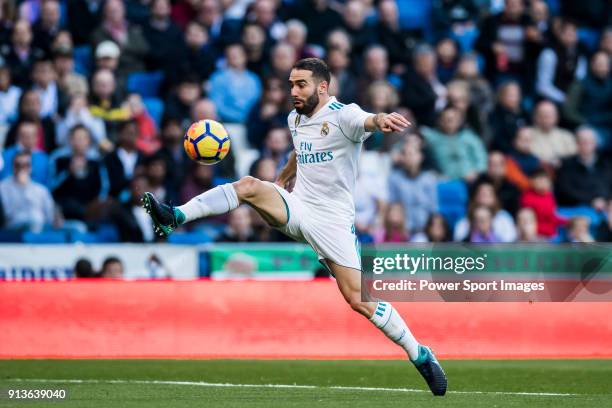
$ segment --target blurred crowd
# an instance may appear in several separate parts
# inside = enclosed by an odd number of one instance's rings
[[[356,190],[356,229],[362,242],[454,241],[475,242],[577,242],[612,241],[612,83],[610,68],[612,53],[611,2],[601,0],[0,0],[0,241],[43,242],[47,240],[99,242],[149,242],[157,240],[139,201],[143,191],[152,191],[162,200],[179,204],[212,187],[247,174],[272,182],[292,148],[285,118],[292,108],[286,79],[296,59],[319,56],[327,62],[332,73],[331,93],[344,103],[356,102],[372,113],[398,111],[414,124],[404,134],[373,134],[366,143]],[[171,238],[178,242],[247,242],[284,240],[250,209],[241,207],[227,216],[190,225]],[[201,166],[189,161],[182,148],[183,134],[192,121],[212,119],[224,122],[233,140],[229,156],[216,166]]]

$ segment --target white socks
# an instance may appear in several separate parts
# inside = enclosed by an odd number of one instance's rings
[[[239,201],[235,189],[231,183],[227,183],[216,187],[193,198],[185,204],[176,208],[182,212],[185,216],[185,222],[193,221],[200,218],[222,214],[226,213],[238,207]]]
[[[402,347],[407,353],[410,359],[414,361],[418,358],[419,354],[418,347],[419,343],[415,339],[410,330],[399,314],[389,302],[378,302],[377,307],[370,320],[377,327],[389,338],[395,343]]]

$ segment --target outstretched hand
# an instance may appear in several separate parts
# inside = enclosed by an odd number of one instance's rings
[[[412,124],[400,114],[392,111],[392,113],[381,115],[377,117],[376,125],[381,131],[386,133],[395,132],[401,132],[407,128]]]

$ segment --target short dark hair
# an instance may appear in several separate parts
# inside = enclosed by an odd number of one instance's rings
[[[331,75],[328,67],[326,63],[322,60],[318,58],[305,58],[298,61],[294,64],[293,69],[307,70],[312,72],[313,77],[320,81],[325,81],[329,84],[331,80]]]
[[[105,272],[106,268],[111,264],[116,263],[122,264],[121,260],[118,257],[114,256],[109,256],[103,261],[102,268],[102,272]]]

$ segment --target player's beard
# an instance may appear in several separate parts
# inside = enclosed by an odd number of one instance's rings
[[[300,109],[296,107],[296,112],[301,115],[309,115],[316,107],[319,103],[319,99],[318,94],[315,92],[304,101],[303,100],[303,105]]]

